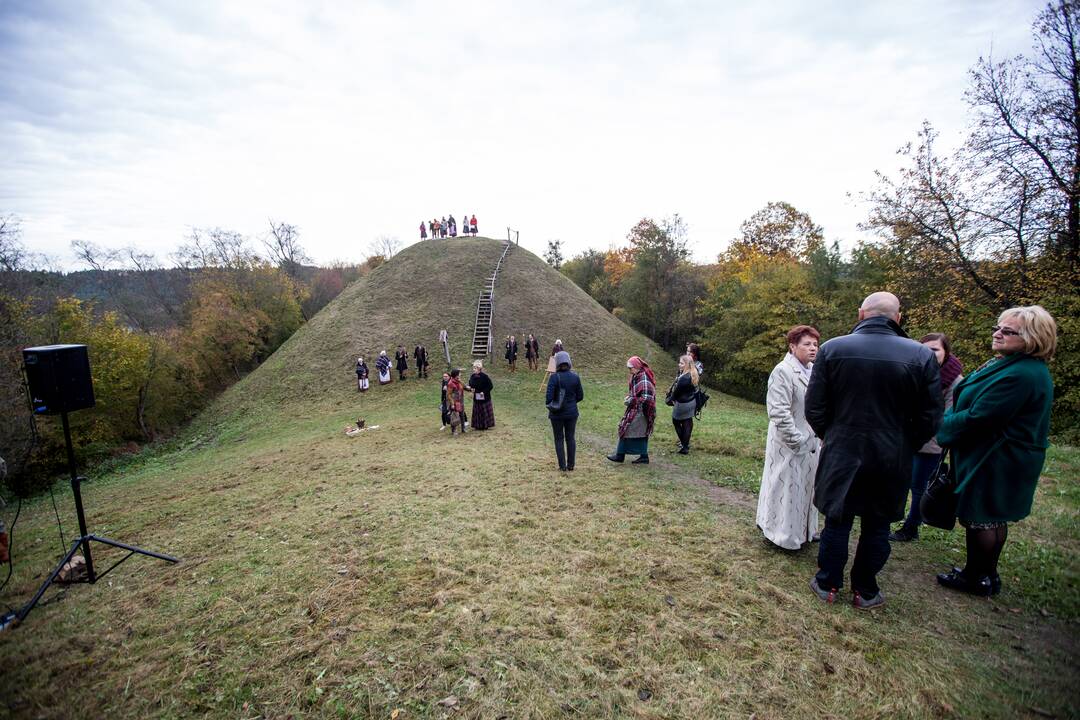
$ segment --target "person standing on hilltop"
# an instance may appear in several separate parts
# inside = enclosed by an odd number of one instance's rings
[[[471,234],[476,237],[478,230],[477,220],[475,215],[473,215],[470,220]]]
[[[473,365],[473,372],[465,389],[473,393],[472,430],[485,430],[495,426],[495,420],[491,395],[493,384],[489,376],[483,372],[483,364],[481,360],[474,360]]]
[[[450,237],[457,237],[457,224],[455,219],[452,214],[448,216],[449,229],[449,233]]]
[[[434,219],[428,222],[430,233],[431,239],[437,239],[436,225]]]
[[[408,367],[407,362],[408,354],[404,346],[399,345],[395,354],[396,364],[396,368],[399,373],[399,381],[405,380]]]
[[[525,342],[526,350],[526,357],[528,364],[530,370],[534,371],[538,370],[538,355],[539,351],[538,342],[534,335],[529,333]]]
[[[655,378],[653,372],[647,363],[638,356],[631,356],[626,363],[629,373],[628,393],[624,400],[625,410],[618,429],[619,441],[615,453],[607,456],[610,461],[622,463],[627,453],[640,455],[632,464],[649,464],[648,446],[649,438],[653,431],[656,411],[655,406]]]
[[[566,351],[560,351],[555,357],[557,372],[548,379],[545,403],[549,412],[549,420],[552,426],[556,455],[560,471],[574,471],[576,450],[575,430],[579,413],[577,405],[585,397],[579,376],[573,372],[570,356]]]
[[[420,226],[420,240],[422,241],[427,239],[427,235],[426,224],[424,221],[421,221]]]
[[[385,350],[381,350],[376,362],[376,367],[379,377],[380,385],[385,385],[391,383],[392,379],[390,370],[391,366],[391,362]]]
[[[356,366],[357,384],[359,392],[366,392],[369,386],[369,370],[363,358],[358,356]]]
[[[900,326],[900,304],[895,294],[879,291],[867,296],[858,310],[858,323],[850,334],[832,339],[820,346],[805,396],[805,416],[810,426],[823,443],[815,482],[814,505],[826,516],[818,553],[818,571],[809,586],[822,601],[832,603],[843,584],[851,531],[855,517],[860,517],[860,536],[850,573],[854,608],[866,611],[884,605],[885,599],[876,579],[888,560],[890,523],[901,519],[911,478],[912,453],[934,435],[942,421],[943,403],[937,359],[930,349],[909,338]]]

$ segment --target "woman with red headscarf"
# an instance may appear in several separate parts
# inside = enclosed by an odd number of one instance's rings
[[[653,372],[647,363],[638,356],[633,356],[626,362],[629,373],[628,394],[624,401],[626,409],[619,425],[619,442],[615,453],[606,457],[614,462],[623,462],[627,453],[640,455],[633,464],[649,464],[648,441],[653,429],[656,411],[655,400],[655,380]]]

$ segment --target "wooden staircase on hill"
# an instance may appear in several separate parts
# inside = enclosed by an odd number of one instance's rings
[[[484,288],[479,295],[476,314],[472,351],[473,357],[484,357],[491,354],[493,345],[492,326],[494,291],[498,272],[512,245],[509,241],[505,241],[503,251],[492,274],[487,280]]]

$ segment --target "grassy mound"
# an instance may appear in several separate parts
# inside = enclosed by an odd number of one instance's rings
[[[184,558],[178,567],[135,558],[96,585],[51,594],[24,626],[0,637],[0,700],[14,717],[444,718],[449,717],[1008,717],[1077,714],[1075,629],[1080,453],[1055,448],[1031,518],[1012,529],[1003,564],[1005,591],[992,601],[969,598],[936,588],[932,575],[962,555],[962,536],[928,530],[920,543],[897,547],[880,581],[890,601],[880,612],[863,614],[846,605],[824,606],[805,586],[814,569],[814,549],[782,554],[765,545],[755,527],[753,489],[760,474],[766,421],[762,407],[716,394],[695,432],[692,455],[674,456],[674,436],[662,409],[647,468],[608,463],[625,385],[624,359],[635,352],[651,360],[663,385],[675,363],[531,254],[514,247],[496,287],[495,329],[499,336],[535,332],[545,355],[556,335],[565,341],[585,382],[576,472],[558,474],[539,385],[544,373],[509,372],[494,360],[496,428],[452,438],[438,428],[438,377],[355,391],[354,355],[424,342],[437,359],[437,330],[448,327],[457,364],[467,366],[476,296],[503,248],[496,240],[421,242],[349,288],[257,371],[233,388],[169,451],[142,456],[83,489],[92,530]],[[15,532],[15,572],[1,599],[13,605],[33,592],[59,548],[48,500],[25,507]],[[359,414],[379,428],[348,439],[341,428]],[[61,518],[73,517],[70,501],[61,499]]]

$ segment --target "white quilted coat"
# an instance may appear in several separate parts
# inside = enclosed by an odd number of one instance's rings
[[[789,352],[774,368],[769,378],[766,405],[769,419],[765,461],[757,510],[757,523],[767,539],[783,548],[794,550],[809,542],[818,529],[818,512],[813,505],[814,479],[820,453],[820,442],[805,419],[804,402],[808,381],[795,357]]]

